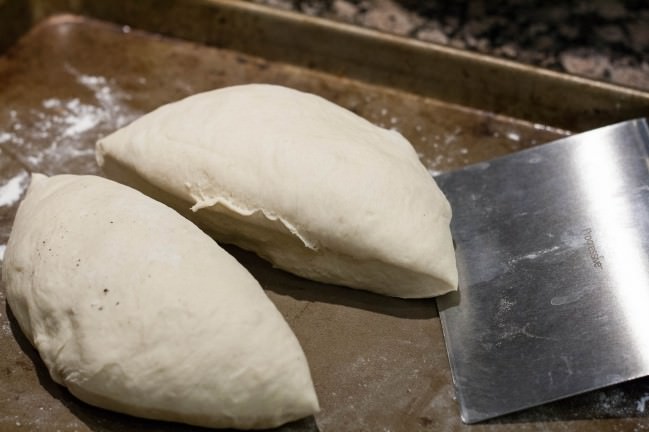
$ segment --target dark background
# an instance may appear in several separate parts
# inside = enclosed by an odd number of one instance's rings
[[[553,2],[533,0],[484,1],[346,0],[253,0],[256,2],[317,16],[351,23],[422,40],[488,54],[546,68],[649,90],[649,0],[609,1],[575,1]]]

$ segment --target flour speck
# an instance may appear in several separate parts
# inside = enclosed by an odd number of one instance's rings
[[[644,413],[646,408],[647,402],[649,402],[649,393],[647,393],[638,400],[636,406],[636,410],[641,413]]]
[[[12,178],[0,187],[0,207],[11,206],[19,200],[28,183],[29,175],[27,172],[23,171]]]

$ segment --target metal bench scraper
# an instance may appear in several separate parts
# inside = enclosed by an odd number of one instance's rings
[[[452,228],[460,277],[459,291],[438,298],[438,306],[463,422],[472,423],[641,377],[649,374],[649,123],[641,118],[586,132],[435,177],[453,207]]]

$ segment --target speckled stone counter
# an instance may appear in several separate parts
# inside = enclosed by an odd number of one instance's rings
[[[546,2],[539,0],[511,0],[492,2],[483,0],[450,2],[439,0],[421,2],[413,0],[254,0],[260,3],[377,29],[430,42],[483,53],[551,69],[639,88],[649,89],[649,3],[640,0],[586,1],[573,0],[559,3]]]

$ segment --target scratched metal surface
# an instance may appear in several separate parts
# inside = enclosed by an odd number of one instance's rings
[[[476,164],[437,177],[438,183],[448,198],[454,211],[452,229],[461,281],[460,291],[438,298],[438,305],[463,418],[469,422],[475,422],[637,378],[649,376],[649,252],[649,169],[647,165],[649,146],[649,127],[643,119],[624,122],[564,138],[552,143]]]
[[[200,91],[238,83],[255,82],[277,83],[317,93],[383,126],[396,128],[411,140],[431,173],[451,169],[558,138],[563,132],[540,125],[405,92],[237,52],[170,39],[88,19],[71,16],[55,16],[27,32],[0,60],[0,244],[6,243],[18,201],[27,184],[29,172],[60,173],[98,173],[93,154],[94,140],[161,104]],[[253,255],[233,248],[229,249],[254,274],[291,325],[307,354],[322,408],[318,416],[282,428],[297,431],[380,430],[403,431],[432,430],[469,430],[460,421],[437,312],[433,300],[406,301],[310,282],[276,270]],[[88,406],[52,382],[38,356],[21,334],[6,304],[3,286],[0,293],[0,429],[46,431],[199,430],[191,427],[133,418]],[[470,428],[475,431],[564,430],[637,430],[647,423],[641,415],[649,388],[642,381]]]

